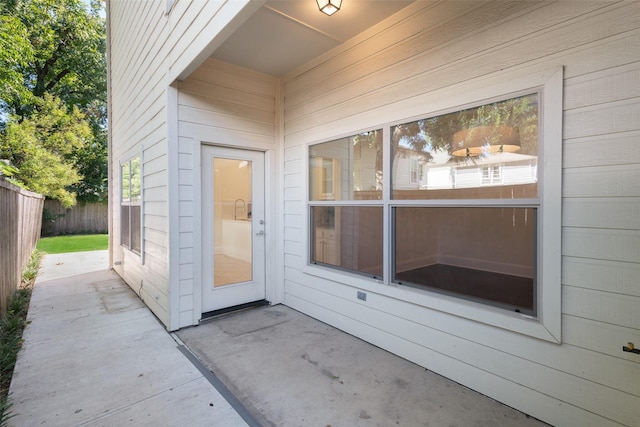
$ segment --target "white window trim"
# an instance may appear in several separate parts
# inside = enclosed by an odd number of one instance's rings
[[[383,201],[386,206],[383,225],[384,229],[384,280],[369,279],[361,275],[318,265],[310,265],[310,234],[305,231],[303,242],[306,248],[306,262],[303,268],[304,273],[351,286],[399,300],[555,343],[561,343],[561,232],[563,72],[563,67],[531,71],[500,72],[432,93],[421,105],[412,100],[411,105],[402,109],[420,113],[414,119],[422,118],[431,113],[441,114],[462,109],[465,105],[478,104],[490,99],[505,98],[512,94],[540,90],[541,137],[542,143],[539,149],[539,197],[540,203],[538,228],[537,271],[538,283],[537,290],[538,312],[535,318],[521,313],[511,312],[484,304],[390,283],[391,241],[388,229],[392,206],[403,205],[401,201],[390,201],[390,190],[391,180],[388,172],[384,174]],[[375,125],[343,135],[337,135],[329,139],[308,142],[305,152],[305,198],[304,223],[309,225],[309,177],[308,164],[309,146],[376,129],[383,129],[384,165],[390,165],[390,153],[389,132],[391,124]],[[368,205],[375,201],[350,201],[333,204]],[[411,121],[412,116],[396,121],[402,124]]]

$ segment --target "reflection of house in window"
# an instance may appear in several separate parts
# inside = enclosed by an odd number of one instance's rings
[[[339,194],[340,190],[339,179],[340,161],[336,159],[321,157],[313,157],[310,165],[311,171],[311,197],[320,200],[334,200],[339,199]]]
[[[475,164],[463,167],[458,166],[455,171],[456,177],[456,188],[504,185],[533,184],[537,182],[537,157],[512,153],[500,153],[481,160],[477,160]]]
[[[498,165],[494,165],[492,166],[484,166],[482,169],[482,185],[494,185],[501,184],[501,167]]]
[[[409,190],[414,189],[425,189],[427,184],[426,179],[426,154],[421,153],[415,154],[411,150],[400,147],[396,149],[401,153],[394,160],[394,173],[393,180],[395,188],[405,189]]]
[[[370,200],[378,200],[382,198],[382,132],[378,130],[309,146],[309,191],[311,227],[310,234],[310,262],[377,277],[382,277],[383,241],[383,209],[379,203],[371,204]]]
[[[382,191],[382,175],[381,171],[382,163],[382,132],[375,131],[310,146],[309,151],[309,198],[314,201],[365,200],[380,199]]]
[[[420,190],[472,188],[476,187],[527,184],[533,184],[537,182],[537,157],[528,155],[512,153],[496,153],[486,158],[459,162],[452,160],[444,164],[435,165],[429,164],[425,165],[420,182]],[[396,189],[404,189],[400,186],[396,185]]]
[[[419,161],[417,157],[414,157],[410,158],[410,183],[413,184],[417,184],[419,181],[419,175],[420,168]]]
[[[322,159],[321,174],[322,172],[322,198],[326,200],[334,199],[334,170],[338,168],[334,168],[334,159]]]

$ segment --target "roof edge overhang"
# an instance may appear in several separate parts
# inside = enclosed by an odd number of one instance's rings
[[[223,42],[233,33],[267,1],[265,0],[227,0],[224,5],[219,8],[208,24],[198,36],[185,51],[179,53],[173,62],[170,70],[168,74],[168,81],[170,85],[177,80],[181,81],[184,80],[210,57]]]

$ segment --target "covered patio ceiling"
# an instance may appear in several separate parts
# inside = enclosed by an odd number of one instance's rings
[[[341,10],[330,17],[319,11],[316,0],[271,0],[266,2],[217,48],[211,57],[233,64],[278,77],[283,76],[312,59],[319,56],[387,18],[410,4],[413,0],[343,0]]]

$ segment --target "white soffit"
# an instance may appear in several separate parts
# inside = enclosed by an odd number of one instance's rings
[[[319,11],[315,0],[271,0],[266,3],[228,38],[211,57],[233,64],[278,77],[282,76],[312,59],[339,45],[397,12],[412,3],[412,0],[343,0],[341,9],[332,16],[327,16]]]

